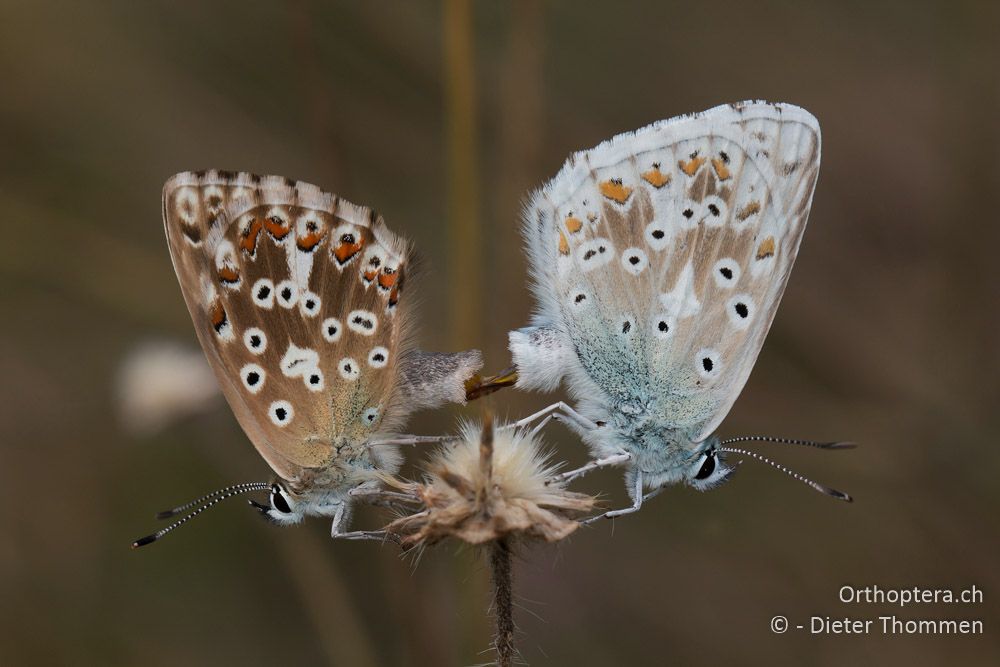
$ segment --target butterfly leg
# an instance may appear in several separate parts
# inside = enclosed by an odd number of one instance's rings
[[[383,440],[378,440],[368,443],[368,447],[381,446],[393,446],[427,444],[433,444],[458,439],[458,436],[451,435],[433,436],[407,435],[403,435],[396,437]]]
[[[663,487],[643,496],[642,475],[641,471],[637,471],[635,475],[634,487],[630,490],[630,494],[633,498],[633,506],[621,509],[609,511],[599,515],[594,516],[580,522],[583,525],[588,525],[603,519],[609,519],[634,513],[640,510],[645,500],[659,494]]]
[[[622,452],[606,457],[591,461],[577,469],[564,472],[553,476],[546,480],[546,484],[558,483],[559,482],[568,483],[594,470],[623,464],[631,459],[631,455],[626,452]]]
[[[572,407],[561,401],[552,404],[531,415],[506,426],[505,428],[520,428],[528,425],[537,420],[552,415],[555,419],[563,418],[577,426],[585,430],[592,430],[600,427],[602,423],[595,423],[577,412]]]
[[[333,519],[331,530],[331,537],[335,539],[358,540],[396,541],[395,536],[389,534],[385,531],[356,531],[344,532],[343,529],[350,520],[349,502],[345,502],[338,506]]]

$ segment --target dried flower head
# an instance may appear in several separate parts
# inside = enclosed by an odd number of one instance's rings
[[[422,506],[419,511],[400,517],[386,527],[388,533],[399,537],[404,548],[433,544],[447,537],[454,537],[473,545],[517,535],[554,542],[565,538],[579,526],[575,518],[590,512],[596,501],[592,496],[567,490],[564,483],[551,480],[555,469],[541,449],[540,441],[527,431],[502,426],[494,431],[492,420],[488,416],[482,426],[472,423],[462,424],[460,438],[440,451],[432,460],[424,483],[396,484],[418,498]]]

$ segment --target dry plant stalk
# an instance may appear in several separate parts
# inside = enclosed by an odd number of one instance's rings
[[[438,452],[429,465],[425,480],[421,483],[409,483],[393,480],[391,484],[419,499],[421,507],[413,513],[399,517],[386,527],[386,532],[399,540],[404,549],[427,546],[448,538],[487,547],[493,585],[492,609],[496,619],[494,646],[500,667],[512,664],[514,653],[512,574],[513,543],[518,539],[534,539],[554,542],[564,539],[578,528],[577,518],[590,513],[596,502],[595,497],[567,490],[564,483],[551,480],[555,470],[542,452],[540,442],[526,431],[502,427],[495,430],[488,415],[482,426],[468,422],[462,426],[460,440]]]

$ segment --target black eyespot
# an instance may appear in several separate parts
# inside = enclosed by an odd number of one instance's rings
[[[658,324],[658,329],[660,332],[667,333],[669,330],[669,326],[666,321],[661,320]]]
[[[630,331],[631,327],[631,322],[626,320],[627,321],[623,322],[622,329],[622,334],[626,334]]]
[[[354,234],[346,233],[341,236],[340,242],[347,244],[355,244],[355,239]]]
[[[598,248],[598,252],[603,254],[606,250],[605,246],[601,246]]]
[[[314,374],[309,377],[309,380],[310,384],[314,385],[318,385],[320,381],[320,377]]]
[[[370,260],[369,259],[369,264],[376,267],[380,266],[381,262],[381,260],[376,256],[372,256]]]
[[[395,269],[391,267],[385,267],[383,270],[383,274],[386,275],[391,275],[395,273]]]
[[[275,408],[275,417],[280,421],[285,421],[287,417],[287,413],[286,409],[282,407]]]
[[[718,217],[720,214],[720,210],[717,205],[713,204],[709,204],[708,208],[711,213],[714,217]]]
[[[286,300],[286,301],[291,299],[292,293],[291,289],[289,287],[286,287],[281,291],[281,295],[282,299]]]
[[[260,376],[258,372],[254,371],[250,371],[246,377],[246,381],[249,386],[253,386],[257,385],[260,380]]]
[[[630,264],[635,265],[636,265],[640,262],[640,258],[637,256],[632,255],[634,256],[630,256],[628,260]]]
[[[338,331],[337,327],[333,326],[329,326],[327,329],[327,333],[330,337],[334,336],[337,332]]]
[[[592,250],[588,250],[584,255],[584,259],[585,261],[590,259],[596,255],[596,251]]]
[[[724,164],[728,164],[730,162],[730,158],[726,152],[723,151],[719,153],[719,155],[722,160]]]
[[[385,356],[381,353],[376,353],[378,354],[373,355],[372,359],[376,362],[381,362],[385,360]]]
[[[733,270],[727,267],[723,267],[719,269],[721,275],[727,280],[731,280],[733,277]]]
[[[343,370],[348,373],[351,373],[353,369],[352,365],[349,363],[345,363],[343,366]]]
[[[268,286],[261,286],[257,294],[257,300],[264,300],[270,295],[271,291]]]
[[[373,422],[375,418],[375,414],[370,413],[370,414],[367,415],[367,419],[369,422]]]
[[[748,307],[743,303],[737,303],[734,308],[737,314],[742,318],[746,318],[749,314]]]
[[[281,492],[276,489],[272,491],[272,504],[274,508],[283,513],[290,514],[292,511],[287,501],[281,493]]]
[[[578,304],[585,300],[587,298],[585,294],[580,293],[576,295],[574,299],[574,303]]]
[[[714,366],[712,359],[708,357],[704,357],[702,360],[703,369],[707,372],[711,372]]]
[[[654,238],[658,240],[662,239],[665,235],[664,231],[660,230],[654,230],[651,234]]]
[[[305,304],[307,309],[312,310],[315,306],[315,301],[311,299],[308,299]]]
[[[259,335],[254,334],[250,338],[251,347],[255,348],[259,347],[261,343],[261,339]]]
[[[682,214],[685,218],[689,219],[693,217],[694,213],[692,209],[689,208],[684,210]]]
[[[364,328],[370,330],[374,328],[374,324],[372,320],[365,318],[361,316],[355,316],[352,323],[361,325]]]
[[[311,220],[307,222],[306,226],[307,230],[311,232],[315,232],[318,228],[318,226],[316,222]]]
[[[706,457],[706,459],[699,470],[695,477],[696,480],[704,480],[711,476],[716,467],[716,458],[714,453]]]

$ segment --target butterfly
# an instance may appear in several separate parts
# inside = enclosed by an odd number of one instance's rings
[[[734,469],[723,461],[725,453],[743,453],[790,472],[756,453],[729,446],[755,439],[836,449],[851,445],[776,438],[739,438],[722,441],[715,433],[744,386],[768,332],[791,271],[806,224],[819,171],[822,138],[817,120],[805,110],[785,103],[743,102],[663,121],[617,137],[570,157],[556,177],[532,195],[525,213],[523,232],[536,308],[531,325],[508,334],[514,369],[499,381],[548,392],[564,381],[577,407],[557,403],[534,416],[557,415],[578,431],[596,459],[584,467],[561,476],[566,480],[603,466],[624,465],[632,507],[607,513],[608,518],[633,511],[667,485],[684,482],[704,491],[726,480]],[[794,475],[819,490],[849,501],[849,496]]]
[[[434,353],[415,350],[410,342],[412,319],[405,292],[412,264],[412,246],[388,229],[376,211],[346,201],[309,184],[280,177],[218,171],[180,173],[168,180],[163,189],[163,218],[172,261],[198,337],[230,407],[252,443],[277,476],[277,481],[234,485],[159,515],[162,519],[194,510],[171,526],[136,542],[133,547],[150,543],[225,498],[252,491],[269,491],[269,505],[251,502],[266,517],[279,524],[297,523],[307,516],[331,517],[333,537],[365,536],[347,532],[353,491],[379,485],[380,474],[395,472],[400,462],[393,435],[411,411],[466,400],[466,383],[473,380],[482,362],[480,352]]]

